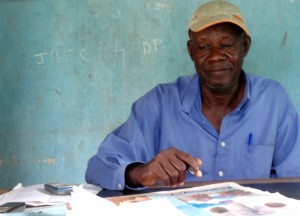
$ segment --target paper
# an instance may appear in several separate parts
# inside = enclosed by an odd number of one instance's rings
[[[168,214],[174,216],[191,216],[198,215],[215,216],[219,215],[226,216],[249,216],[261,215],[272,216],[299,216],[300,212],[299,208],[300,204],[300,200],[291,199],[278,193],[271,193],[247,187],[244,187],[232,182],[227,182],[197,187],[164,191],[126,196],[122,196],[106,198],[102,198],[96,195],[100,189],[91,185],[86,185],[78,187],[74,185],[73,190],[70,196],[53,196],[43,189],[43,185],[36,185],[29,187],[18,187],[10,192],[0,196],[0,203],[11,201],[24,201],[34,206],[43,205],[59,205],[52,208],[33,207],[30,213],[52,215],[47,213],[51,211],[57,215],[78,216],[87,215],[91,216],[104,215],[117,216],[122,215],[141,216],[156,216]],[[60,204],[69,203],[70,208],[67,209],[67,205],[61,205]]]
[[[39,184],[26,187],[24,187],[20,184],[18,184],[14,189],[0,196],[0,204],[2,204],[8,202],[25,202],[27,206],[36,206],[55,205],[59,205],[67,203],[71,200],[71,195],[54,195],[44,189],[44,185],[43,184]],[[78,186],[83,189],[81,190],[89,191],[89,193],[95,194],[101,191],[101,188],[93,185],[86,184]]]
[[[271,193],[247,187],[244,187],[232,182],[228,182],[226,183],[221,183],[184,189],[180,189],[169,191],[163,191],[145,194],[125,196],[113,197],[107,199],[119,206],[126,205],[129,203],[143,202],[147,200],[167,199],[179,210],[185,215],[190,216],[198,215],[215,216],[219,215],[226,216],[241,216],[239,215],[248,216],[262,215],[273,216],[299,216],[300,212],[299,208],[300,204],[300,200],[288,198],[278,193]]]
[[[80,216],[85,215],[94,216],[103,215],[118,216],[122,215],[141,216],[139,215],[147,216],[151,216],[160,215],[164,212],[168,212],[169,215],[176,216],[184,216],[184,214],[177,209],[169,200],[165,199],[150,200],[142,202],[132,203],[127,204],[129,205],[123,205],[119,206],[107,200],[82,189],[78,187],[74,187],[71,195],[72,199],[70,205],[72,209],[67,211],[67,216]]]

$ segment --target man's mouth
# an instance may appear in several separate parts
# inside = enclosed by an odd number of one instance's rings
[[[212,68],[206,71],[209,72],[207,73],[214,75],[219,75],[220,76],[221,75],[225,75],[223,74],[228,73],[229,69],[227,68]]]

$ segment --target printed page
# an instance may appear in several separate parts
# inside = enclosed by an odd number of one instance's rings
[[[299,204],[300,206],[300,201],[286,197],[278,193],[271,193],[247,187],[240,186],[239,184],[230,182],[226,183],[222,183],[184,189],[180,189],[169,191],[162,191],[153,193],[106,198],[119,206],[125,205],[129,203],[141,202],[146,200],[167,199],[179,210],[187,216],[201,215],[214,216],[220,215],[225,216],[232,216],[249,215],[253,216],[258,215],[268,215],[272,216],[279,215],[296,215],[300,215]]]

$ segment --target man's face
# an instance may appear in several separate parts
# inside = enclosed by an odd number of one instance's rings
[[[221,23],[208,28],[200,32],[190,32],[190,39],[188,42],[188,50],[191,58],[194,62],[197,73],[201,76],[201,83],[203,87],[209,89],[209,91],[220,94],[230,92],[234,87],[238,85],[244,57],[245,57],[249,49],[250,43],[250,38],[243,33],[243,31],[233,24],[227,23]]]

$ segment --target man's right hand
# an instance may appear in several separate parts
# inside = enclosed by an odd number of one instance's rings
[[[166,186],[174,187],[183,185],[185,180],[186,172],[187,168],[190,167],[194,170],[194,175],[198,177],[202,177],[202,173],[199,168],[203,162],[200,159],[196,158],[185,152],[180,151],[175,148],[169,148],[158,153],[152,160],[145,164],[133,164],[128,166],[126,170],[125,179],[127,185],[131,187],[146,186],[151,186],[157,183],[162,182]]]

